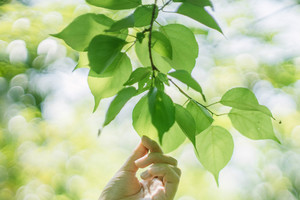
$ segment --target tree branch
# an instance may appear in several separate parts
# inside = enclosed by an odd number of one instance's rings
[[[153,6],[152,16],[149,30],[149,39],[148,44],[149,56],[151,65],[153,72],[153,77],[154,75],[154,70],[159,71],[155,65],[153,60],[152,51],[152,34],[153,26],[155,18],[155,13],[157,6],[157,0],[155,0],[155,2]]]

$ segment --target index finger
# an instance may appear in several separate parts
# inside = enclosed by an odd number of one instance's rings
[[[146,136],[142,136],[142,143],[146,148],[150,150],[150,152],[163,153],[163,152],[159,145],[153,140]]]

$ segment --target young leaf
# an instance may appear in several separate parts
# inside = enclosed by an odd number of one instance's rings
[[[193,69],[195,65],[196,59],[198,56],[198,44],[194,35],[192,31],[188,28],[182,25],[178,24],[170,24],[165,26],[161,27],[161,32],[164,33],[169,40],[171,44],[172,48],[172,59],[166,59],[172,67],[173,68],[177,70],[185,70],[189,72],[191,72]]]
[[[176,70],[176,71],[168,73],[171,76],[177,79],[188,86],[189,87],[190,87],[201,94],[204,101],[206,101],[206,98],[203,92],[201,87],[197,82],[191,75],[191,74],[184,70]]]
[[[172,59],[172,46],[168,38],[161,32],[157,31],[153,31],[152,36],[152,46],[153,50],[157,52],[160,55],[167,58]]]
[[[88,54],[89,62],[90,66],[94,72],[99,73],[99,74],[104,72],[111,64],[119,53],[123,47],[126,43],[124,40],[115,37],[104,35],[99,35],[95,37],[94,37],[91,42],[88,48]]]
[[[195,121],[193,117],[190,113],[190,112],[180,105],[176,104],[175,105],[175,119],[177,123],[182,130],[192,143],[195,147],[195,142],[196,126]]]
[[[240,133],[249,138],[255,140],[266,139],[270,139],[274,140],[279,143],[280,143],[278,139],[276,137],[274,132],[272,123],[271,118],[264,114],[260,112],[256,111],[240,110],[233,108],[228,115],[232,123],[233,127],[239,131]]]
[[[196,147],[198,154],[198,158],[204,167],[213,174],[218,185],[219,173],[227,164],[231,159],[233,153],[234,145],[233,139],[230,133],[225,129],[221,127],[217,126],[211,126],[196,137]]]
[[[141,43],[139,42],[138,41],[135,45],[135,51],[137,56],[139,60],[143,66],[151,66],[150,60],[149,57],[148,44],[149,38],[147,33]],[[170,71],[171,69],[171,67],[167,60],[156,52],[156,51],[153,50],[152,53],[153,60],[155,65],[162,73],[166,73]]]
[[[145,135],[149,137],[154,140],[158,141],[158,134],[157,130],[153,124],[152,125],[151,115],[149,109],[148,103],[148,99],[147,95],[143,97],[142,97],[140,101],[138,102],[133,110],[132,115],[132,120],[133,126],[137,133],[141,136]],[[184,141],[186,137],[176,122],[175,122],[171,128],[165,133],[163,137],[162,148],[166,154],[174,150],[180,146]]]
[[[177,11],[177,13],[184,15],[193,19],[209,27],[218,31],[223,34],[222,30],[218,24],[215,20],[203,7],[199,6],[189,3],[183,3],[179,8]]]
[[[145,5],[138,7],[135,11],[133,15],[134,15],[134,19],[135,21],[134,26],[137,27],[142,27],[147,26],[151,24],[152,15],[153,11],[153,6],[155,5]],[[156,19],[158,15],[158,9],[156,5],[154,19]]]
[[[137,68],[135,71],[134,70],[131,74],[129,78],[124,85],[132,85],[140,81],[145,78],[152,73],[151,68],[152,67],[143,68],[145,67],[141,67]]]
[[[86,2],[92,5],[109,9],[114,10],[118,10],[129,9],[134,8],[142,4],[141,0],[86,0]]]
[[[141,79],[138,83],[138,93],[143,93],[145,91],[149,90],[151,87],[152,81],[151,77],[150,79],[152,73],[150,73],[146,75],[145,78]]]
[[[99,104],[101,99],[106,98],[113,96],[119,91],[123,88],[123,86],[124,82],[129,79],[128,78],[132,70],[132,68],[130,60],[127,55],[123,53],[119,53],[116,57],[112,64],[109,67],[110,71],[99,74],[90,69],[90,72],[88,78],[88,83],[95,100],[95,104],[94,111],[96,110]]]
[[[101,14],[96,14],[88,13],[90,14],[85,14],[78,17],[72,22],[61,32],[57,34],[51,35],[53,36],[62,39],[72,48],[78,51],[84,51],[88,46],[91,40],[97,35],[104,33],[104,30],[111,26],[114,22],[113,20]]]
[[[190,101],[187,106],[187,109],[193,117],[196,123],[196,133],[197,135],[206,129],[210,126],[211,126],[212,122],[214,121],[211,115],[205,108],[200,105],[197,105],[194,101]]]
[[[159,138],[160,143],[162,143],[163,136],[165,132],[166,132],[171,128],[175,121],[175,108],[171,98],[162,91],[157,89],[158,88],[152,88],[149,92],[148,94],[149,108],[151,115],[153,125],[155,126],[158,132]]]
[[[168,77],[164,74],[160,72],[158,72],[157,78],[161,80],[159,81],[161,81],[167,85],[170,86]]]
[[[155,78],[154,80],[154,84],[157,89],[159,90],[164,91],[164,84],[159,78]]]
[[[125,88],[120,91],[111,103],[106,114],[106,118],[103,126],[105,126],[109,124],[117,115],[128,101],[137,94],[137,90],[133,87],[127,87],[129,88]]]
[[[273,118],[272,114],[268,108],[259,104],[257,99],[254,93],[250,90],[246,88],[233,88],[225,93],[221,99],[220,103],[226,106],[232,107],[237,109],[244,110],[255,111],[259,111]]]
[[[202,7],[209,6],[213,8],[213,5],[210,0],[172,0],[175,2],[179,2],[188,3],[198,6]]]
[[[134,27],[134,16],[132,15],[130,15],[120,20],[115,22],[116,23],[113,23],[109,30],[106,31],[108,32],[117,32],[123,29],[125,29],[129,28]]]

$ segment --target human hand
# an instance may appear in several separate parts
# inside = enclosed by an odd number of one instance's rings
[[[100,200],[173,200],[177,190],[181,173],[180,169],[176,167],[178,162],[174,158],[164,155],[160,147],[156,142],[145,136],[143,136],[140,143],[133,153],[121,168],[109,182],[104,189],[99,199]],[[135,176],[139,168],[144,168],[150,166],[148,169],[141,174],[141,181]]]

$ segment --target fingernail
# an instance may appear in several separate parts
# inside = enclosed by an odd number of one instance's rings
[[[140,174],[142,175],[140,175],[142,179],[146,179],[150,177],[150,173],[149,175],[148,171],[144,171],[144,172]]]

